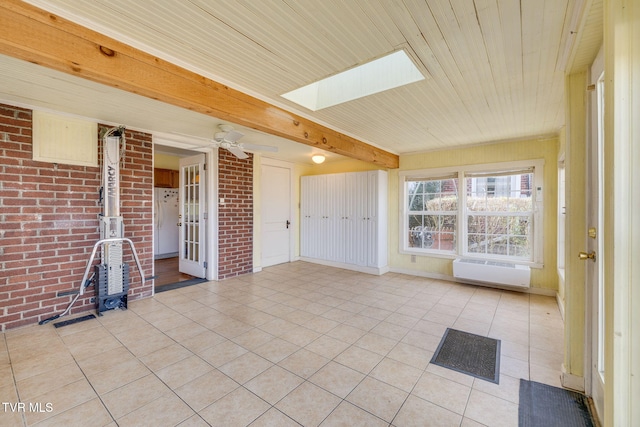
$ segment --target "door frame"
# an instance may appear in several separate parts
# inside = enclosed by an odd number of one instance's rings
[[[205,237],[206,242],[205,249],[206,251],[205,258],[207,262],[206,279],[217,281],[218,279],[218,217],[219,178],[218,174],[219,170],[219,159],[218,154],[219,150],[216,146],[204,151],[205,155],[206,172],[206,184],[205,193],[207,218],[205,221],[206,228]]]
[[[295,209],[296,203],[296,197],[298,186],[296,186],[295,168],[295,164],[285,161],[268,158],[260,156],[259,168],[254,168],[254,182],[259,182],[254,191],[254,200],[259,202],[254,204],[254,218],[259,218],[259,220],[254,222],[254,272],[262,271],[262,205],[263,201],[262,192],[262,165],[289,169],[290,173],[289,215],[291,223],[291,232],[289,238],[289,262],[295,261],[295,245],[296,239],[299,235],[299,223],[297,213]],[[256,158],[260,155],[254,155]]]
[[[218,281],[218,206],[216,202],[218,199],[218,184],[219,180],[218,173],[218,148],[213,146],[205,147],[202,144],[202,140],[183,137],[175,141],[171,135],[156,133],[152,133],[152,144],[155,144],[187,150],[195,154],[200,153],[205,153],[206,174],[205,187],[205,206],[207,216],[204,222],[205,226],[205,259],[207,263],[207,267],[205,272],[207,280]],[[152,219],[155,212],[155,203],[152,208],[153,208]],[[152,158],[152,168],[155,164],[155,158]],[[152,150],[154,156],[155,150]],[[155,275],[155,269],[152,274]],[[155,295],[155,286],[153,293]]]

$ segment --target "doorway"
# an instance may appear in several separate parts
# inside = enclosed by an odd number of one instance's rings
[[[191,150],[160,144],[154,138],[154,279],[154,292],[160,292],[208,280],[206,268],[209,256],[206,236],[211,228],[208,223],[207,214],[209,210],[206,190],[209,184],[205,164],[206,154]]]
[[[168,290],[167,286],[171,285],[182,284],[182,282],[193,281],[196,277],[180,272],[179,269],[179,262],[177,254],[176,256],[164,258],[158,258],[154,259],[154,265],[155,277],[154,282],[155,292],[159,292],[164,290]]]

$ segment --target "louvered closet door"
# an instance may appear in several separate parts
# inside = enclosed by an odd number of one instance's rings
[[[384,171],[373,171],[368,173],[368,234],[369,242],[367,258],[367,266],[379,268],[387,266],[388,260],[388,247],[387,226],[388,218],[387,214],[388,202],[388,174]]]
[[[378,214],[379,210],[378,201],[378,175],[377,171],[374,171],[367,173],[367,186],[366,215],[367,219],[366,224],[368,244],[367,245],[367,266],[378,266]]]
[[[345,184],[345,174],[334,174],[328,176],[327,186],[330,192],[328,199],[330,210],[328,244],[329,247],[328,260],[343,263],[346,255],[344,237]]]
[[[315,176],[302,177],[301,191],[302,191],[301,209],[302,223],[303,228],[301,231],[301,256],[312,258],[319,258],[321,251],[321,246],[319,242],[322,219],[322,213],[321,209],[322,203],[320,190],[319,177]]]
[[[358,173],[347,173],[345,176],[344,205],[343,214],[341,218],[343,241],[345,256],[345,263],[352,264],[357,264],[358,254],[360,248],[358,243],[356,222],[357,220],[356,212],[357,214],[358,177]]]
[[[368,177],[367,173],[356,173],[356,179],[354,200],[355,204],[354,209],[355,210],[354,229],[354,245],[355,265],[366,266],[368,259],[368,248],[369,244],[368,233],[368,200],[369,196],[368,187]]]
[[[313,177],[314,186],[313,188],[314,196],[313,194],[312,233],[314,258],[327,259],[328,247],[327,235],[329,231],[329,211],[326,200],[328,193],[326,176],[321,175]]]
[[[300,242],[300,255],[304,257],[312,257],[312,244],[311,233],[312,229],[311,208],[312,182],[311,177],[301,177],[301,214],[300,212],[301,219]]]
[[[326,212],[323,205],[326,194],[326,189],[324,185],[325,181],[322,176],[315,176],[311,178],[312,185],[311,192],[311,228],[310,233],[312,258],[324,258],[326,251],[326,245],[324,241],[325,216]]]
[[[321,178],[324,182],[323,189],[324,193],[321,202],[322,215],[321,232],[322,233],[319,238],[323,243],[322,254],[321,258],[325,260],[331,260],[335,258],[334,254],[335,250],[334,243],[335,239],[334,232],[334,220],[335,216],[334,211],[335,204],[334,200],[335,188],[335,180],[333,175],[326,175]]]

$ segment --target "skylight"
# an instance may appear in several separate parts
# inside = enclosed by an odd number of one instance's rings
[[[283,97],[311,110],[315,111],[388,90],[424,79],[424,77],[403,49],[393,53],[340,73],[284,94]]]

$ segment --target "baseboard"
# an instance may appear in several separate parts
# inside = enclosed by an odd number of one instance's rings
[[[563,321],[565,320],[565,310],[564,303],[561,298],[559,293],[557,291],[555,296],[557,304]]]
[[[303,257],[300,257],[300,260],[303,261],[322,265],[354,271],[375,275],[382,275],[390,271],[388,266],[380,267],[371,267],[337,262],[319,259]]]
[[[554,297],[557,295],[557,291],[556,291],[552,289],[540,288],[532,287],[527,290],[527,292],[532,294],[545,296]]]
[[[390,272],[394,273],[403,274],[420,277],[449,281],[456,281],[456,279],[452,276],[447,275],[438,273],[427,272],[423,271],[391,267]]]
[[[253,273],[257,273],[262,271],[262,267],[260,266],[256,266],[254,267],[253,268]]]
[[[527,293],[546,296],[554,296],[558,293],[555,290],[531,287],[528,288],[504,286],[496,284],[496,285],[480,282],[464,281],[449,275],[438,273],[427,272],[416,270],[397,268],[391,268],[390,271],[396,273],[441,280],[452,282],[477,286],[481,286]]]
[[[561,371],[561,378],[560,378],[562,386],[565,388],[577,391],[584,393],[585,391],[585,382],[584,377],[580,376],[573,375],[566,372],[565,366],[566,365],[562,364]]]

